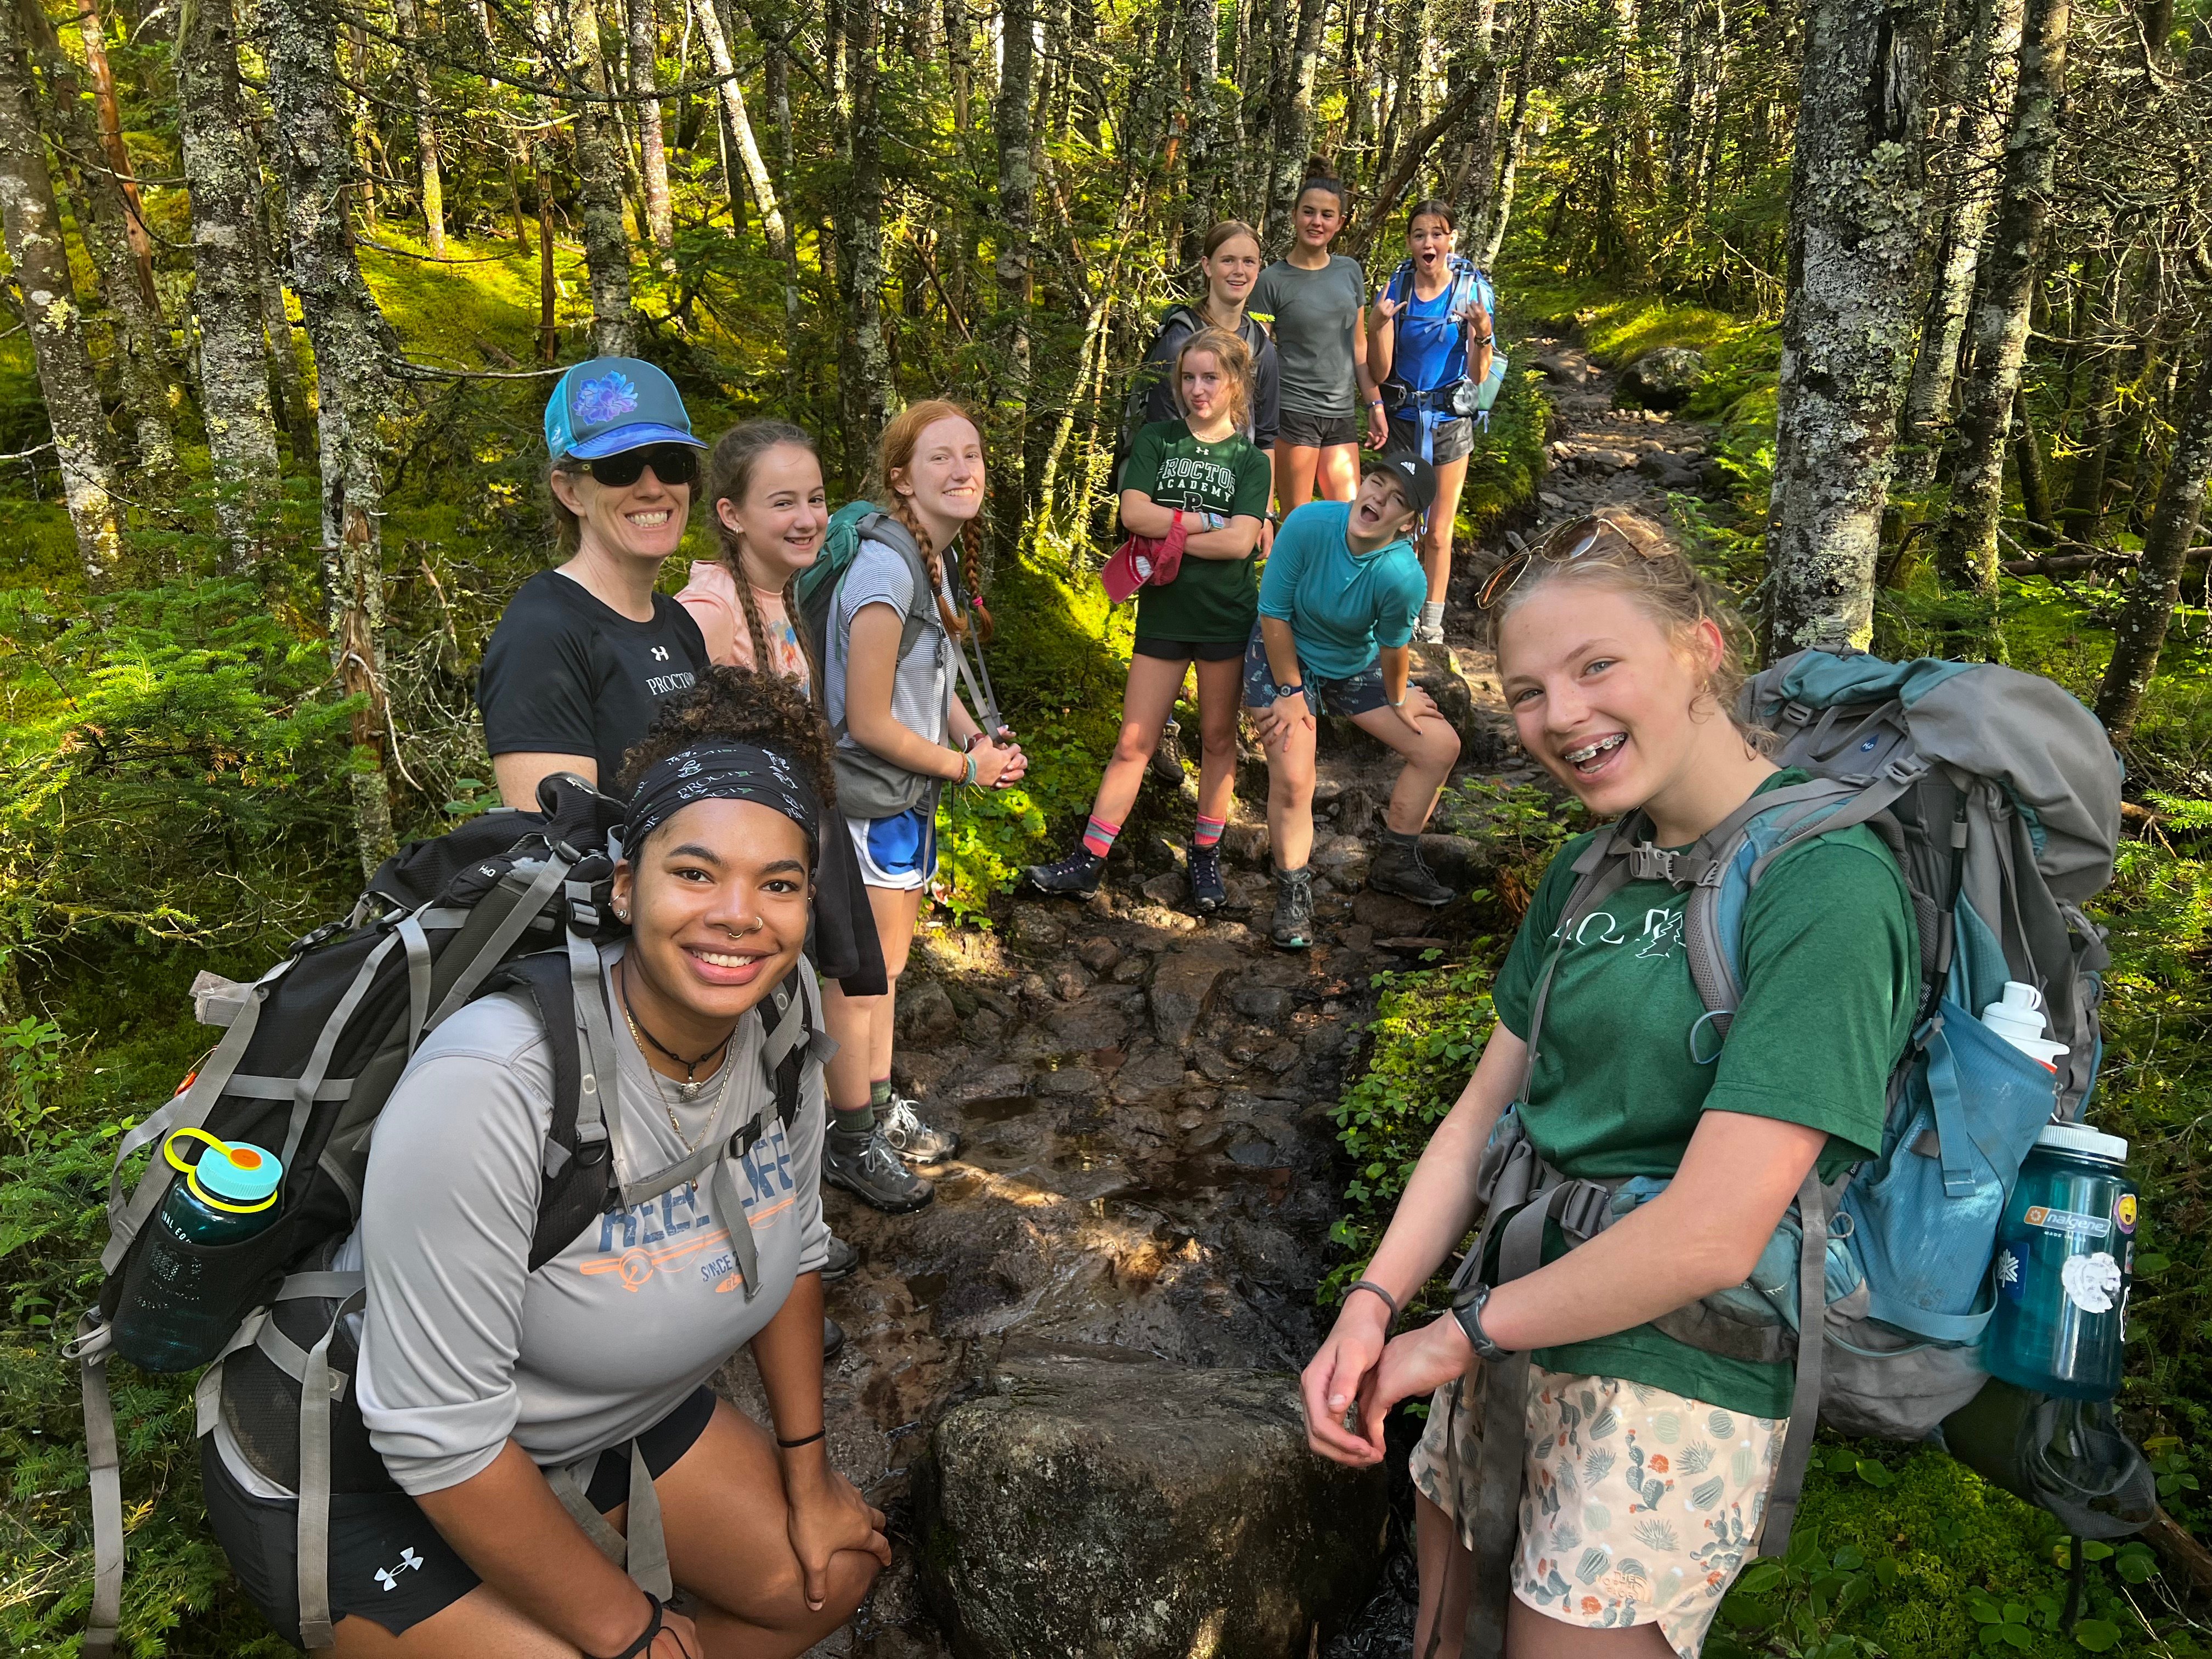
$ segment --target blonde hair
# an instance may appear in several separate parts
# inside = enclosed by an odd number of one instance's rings
[[[981,422],[961,404],[942,398],[915,403],[892,419],[882,434],[869,494],[906,527],[919,544],[942,623],[956,639],[966,638],[967,619],[945,598],[941,555],[921,521],[910,499],[894,487],[908,472],[922,432],[940,420],[959,419],[981,435]],[[960,538],[966,557],[963,572],[971,607],[975,613],[978,641],[989,643],[994,623],[982,599],[981,514],[967,522]]]
[[[1213,355],[1229,387],[1231,423],[1240,434],[1250,427],[1252,353],[1241,337],[1224,329],[1208,326],[1191,334],[1177,349],[1172,369],[1176,404],[1188,416],[1188,411],[1183,401],[1182,375],[1185,359],[1194,352],[1204,351]]]
[[[1634,509],[1617,508],[1574,520],[1553,531],[1528,555],[1526,567],[1484,613],[1489,646],[1497,650],[1506,619],[1546,586],[1563,582],[1599,587],[1622,594],[1678,645],[1692,630],[1710,621],[1720,633],[1723,647],[1718,659],[1706,674],[1700,692],[1712,698],[1749,744],[1765,748],[1771,734],[1741,718],[1736,708],[1753,645],[1751,632],[1723,587],[1701,573],[1664,526]]]
[[[819,457],[813,439],[799,427],[773,419],[751,419],[734,426],[718,441],[709,458],[706,472],[706,495],[712,524],[724,561],[732,574],[749,637],[754,670],[763,673],[774,672],[767,629],[742,558],[744,538],[722,520],[718,506],[726,498],[742,506],[759,459],[773,448],[792,445]],[[781,598],[807,665],[811,697],[818,705],[823,695],[823,678],[807,629],[801,625],[797,588],[799,573],[794,570],[787,579]]]

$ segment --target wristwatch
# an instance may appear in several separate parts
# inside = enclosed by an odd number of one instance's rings
[[[1491,1294],[1492,1287],[1486,1284],[1477,1283],[1455,1300],[1452,1309],[1453,1316],[1465,1334],[1477,1356],[1487,1361],[1501,1360],[1509,1357],[1508,1351],[1500,1347],[1486,1335],[1480,1322],[1480,1314]]]
[[[1277,700],[1296,695],[1302,696],[1304,692],[1303,682],[1287,685],[1279,684],[1275,688]]]

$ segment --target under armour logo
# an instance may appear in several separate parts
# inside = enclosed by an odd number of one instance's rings
[[[404,1548],[400,1561],[392,1568],[376,1570],[374,1577],[385,1591],[389,1592],[397,1587],[398,1574],[409,1570],[419,1570],[423,1565],[422,1558],[411,1547]]]
[[[653,659],[659,661],[666,661],[670,659],[670,652],[666,647],[655,646],[650,648]]]

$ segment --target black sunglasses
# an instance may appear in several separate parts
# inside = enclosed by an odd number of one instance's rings
[[[664,443],[624,451],[589,461],[568,457],[562,462],[562,470],[585,474],[612,488],[627,488],[636,483],[648,465],[663,485],[690,485],[697,481],[700,471],[699,452],[687,445]]]

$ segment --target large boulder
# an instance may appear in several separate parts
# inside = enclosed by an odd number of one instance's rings
[[[1706,376],[1707,366],[1704,354],[1686,347],[1661,347],[1642,355],[1622,371],[1617,384],[1617,400],[1623,404],[1657,410],[1676,410],[1686,403]]]
[[[1195,1370],[1161,1363],[1137,1350],[1038,1344],[1015,1356],[1012,1346],[994,1370],[996,1392],[959,1407],[939,1422],[918,1480],[922,1586],[958,1659],[1034,1659],[1048,1654],[1105,1659],[1304,1659],[1360,1607],[1381,1565],[1388,1499],[1382,1470],[1351,1471],[1316,1458],[1306,1447],[1292,1375],[1243,1369]]]

